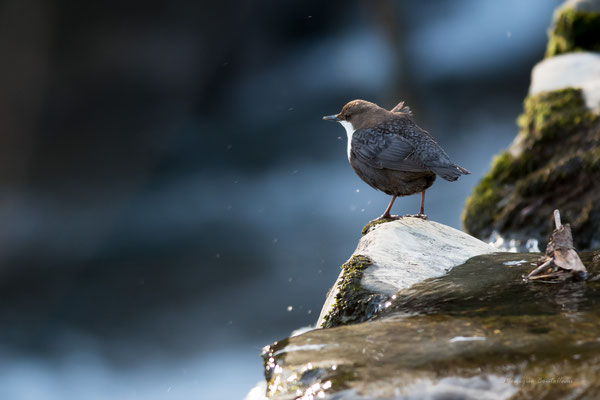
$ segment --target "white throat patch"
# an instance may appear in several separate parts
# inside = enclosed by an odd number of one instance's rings
[[[350,122],[346,121],[340,121],[340,124],[345,128],[347,135],[348,140],[347,147],[347,152],[348,158],[350,161],[351,147],[351,143],[353,134],[355,130],[353,126]]]

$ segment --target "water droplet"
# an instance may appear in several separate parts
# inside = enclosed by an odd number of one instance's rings
[[[531,238],[533,239],[528,239],[526,243],[526,248],[528,252],[540,252],[540,250],[538,246],[539,245],[538,240]]]

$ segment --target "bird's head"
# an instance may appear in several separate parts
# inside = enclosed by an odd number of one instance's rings
[[[380,121],[386,117],[389,112],[375,104],[364,100],[353,100],[345,105],[337,115],[324,116],[323,120],[339,122],[344,126],[351,125],[354,130],[377,125]]]

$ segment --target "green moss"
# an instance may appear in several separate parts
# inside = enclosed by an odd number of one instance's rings
[[[380,218],[382,219],[377,219],[370,222],[366,225],[362,229],[361,233],[363,236],[367,234],[371,229],[372,228],[377,225],[389,222],[396,220],[392,218]]]
[[[534,96],[528,96],[524,103],[524,112],[518,119],[518,124],[522,130],[525,130],[533,141],[541,141],[546,142],[561,138],[571,133],[585,123],[593,119],[593,115],[587,109],[582,94],[581,89],[569,88],[548,92],[543,92]]]
[[[382,295],[372,293],[363,288],[360,283],[364,272],[372,263],[369,258],[361,255],[354,255],[349,261],[342,265],[343,274],[338,286],[338,292],[335,299],[335,302],[331,310],[324,318],[321,328],[327,328],[361,322],[368,320],[375,312],[379,304],[388,298]]]
[[[491,171],[478,183],[473,192],[467,199],[462,215],[462,221],[463,225],[468,232],[481,232],[486,231],[486,228],[492,225],[501,197],[499,193],[500,187],[492,177]]]
[[[592,172],[600,172],[600,147],[594,148],[583,156],[583,161],[587,169]]]
[[[521,180],[516,187],[516,192],[523,196],[534,196],[538,193],[546,191],[548,187],[556,187],[571,182],[575,182],[583,166],[583,162],[582,157],[578,154],[570,154],[563,158],[552,162],[544,168],[538,170]]]
[[[524,102],[524,112],[517,120],[520,130],[513,153],[505,151],[494,158],[489,172],[483,177],[467,200],[462,215],[463,226],[468,233],[482,237],[489,235],[492,230],[500,230],[508,224],[509,219],[515,219],[515,213],[532,204],[527,199],[554,190],[555,186],[569,183],[570,178],[575,180],[585,166],[600,170],[600,153],[597,149],[600,133],[594,135],[592,126],[599,118],[587,109],[580,89],[568,88],[527,97]],[[583,154],[589,148],[589,154]]]
[[[549,31],[549,39],[546,51],[546,58],[569,52],[589,50],[590,51],[600,51],[600,13],[579,11],[569,8],[564,8],[557,13],[553,26]]]

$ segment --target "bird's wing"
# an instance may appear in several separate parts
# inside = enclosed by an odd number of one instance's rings
[[[396,132],[415,147],[415,153],[422,164],[429,168],[433,172],[440,176],[444,179],[450,181],[455,181],[461,174],[470,174],[470,172],[454,163],[443,149],[438,144],[432,136],[426,131],[417,126],[411,118],[407,117],[399,117],[386,122],[388,129]]]
[[[356,130],[352,135],[351,150],[354,155],[361,161],[372,167],[380,169],[384,168],[410,172],[425,172],[429,169],[419,161],[415,154],[415,148],[410,143],[400,136],[386,131],[385,126],[379,126],[374,128]]]
[[[469,174],[470,172],[452,162],[446,153],[437,143],[430,134],[420,128],[409,117],[397,117],[389,120],[374,128],[355,131],[352,138],[352,153],[362,161],[375,168],[385,168],[410,172],[423,172],[430,171],[449,181],[455,180],[462,174]]]

